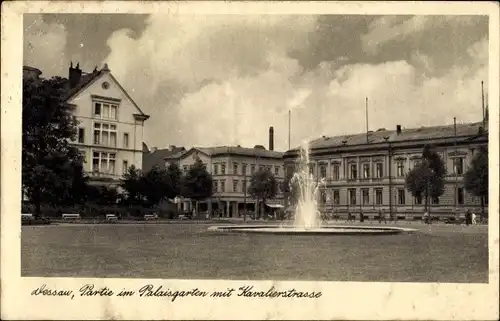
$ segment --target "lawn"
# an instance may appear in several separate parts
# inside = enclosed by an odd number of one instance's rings
[[[118,224],[110,225],[22,226],[22,276],[97,277],[219,279],[362,281],[399,282],[462,282],[481,283],[488,282],[488,243],[486,226],[456,226],[434,225],[430,227],[422,225],[406,226],[420,230],[412,234],[361,236],[300,236],[220,233],[208,232],[206,224]]]

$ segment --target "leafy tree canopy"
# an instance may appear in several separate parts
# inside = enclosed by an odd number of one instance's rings
[[[66,87],[66,79],[56,77],[51,79],[35,78],[23,78],[22,137],[22,170],[23,190],[35,207],[35,215],[40,215],[40,207],[41,203],[52,204],[78,202],[76,198],[71,195],[76,185],[84,183],[83,172],[81,168],[83,159],[78,149],[70,145],[70,141],[76,137],[76,128],[77,122],[72,113],[72,107],[65,103]]]
[[[277,195],[278,189],[278,183],[276,179],[272,173],[268,170],[260,170],[252,175],[248,192],[254,198],[265,200],[272,199]]]
[[[478,152],[475,156],[472,161],[469,169],[464,175],[464,186],[467,191],[473,195],[477,197],[487,197],[488,193],[488,151],[486,147],[481,147]]]
[[[182,196],[192,199],[197,201],[205,199],[211,196],[212,192],[213,182],[211,174],[207,171],[205,166],[200,159],[197,159],[193,165],[188,171],[184,177],[182,186],[183,186]]]

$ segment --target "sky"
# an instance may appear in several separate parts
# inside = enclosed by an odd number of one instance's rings
[[[45,77],[58,76],[67,77],[70,61],[79,62],[82,69],[89,72],[106,63],[115,77],[150,118],[145,124],[145,142],[149,147],[238,145],[252,147],[258,144],[268,147],[268,128],[274,126],[275,150],[288,150],[288,116],[291,109],[291,148],[300,145],[302,141],[327,136],[366,132],[365,102],[368,97],[369,131],[381,128],[394,129],[399,124],[404,128],[451,124],[455,116],[458,123],[481,121],[481,80],[488,89],[488,18],[484,16],[408,16],[322,15],[144,15],[120,14],[24,14],[24,64],[39,68]]]

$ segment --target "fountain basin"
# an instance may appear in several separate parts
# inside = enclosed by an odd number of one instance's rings
[[[293,226],[269,225],[228,225],[226,226],[212,226],[208,228],[209,231],[218,232],[250,233],[255,234],[268,234],[291,235],[378,235],[397,234],[405,232],[413,232],[417,230],[413,229],[394,227],[383,227],[361,226],[329,225],[323,227],[313,228],[302,228]]]

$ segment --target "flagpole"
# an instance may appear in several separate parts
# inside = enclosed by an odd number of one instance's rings
[[[288,150],[292,149],[291,148],[291,110],[289,110],[288,115]]]
[[[366,97],[365,105],[366,121],[366,142],[368,145],[369,141],[369,133],[368,129],[369,131],[368,118],[368,97]]]

